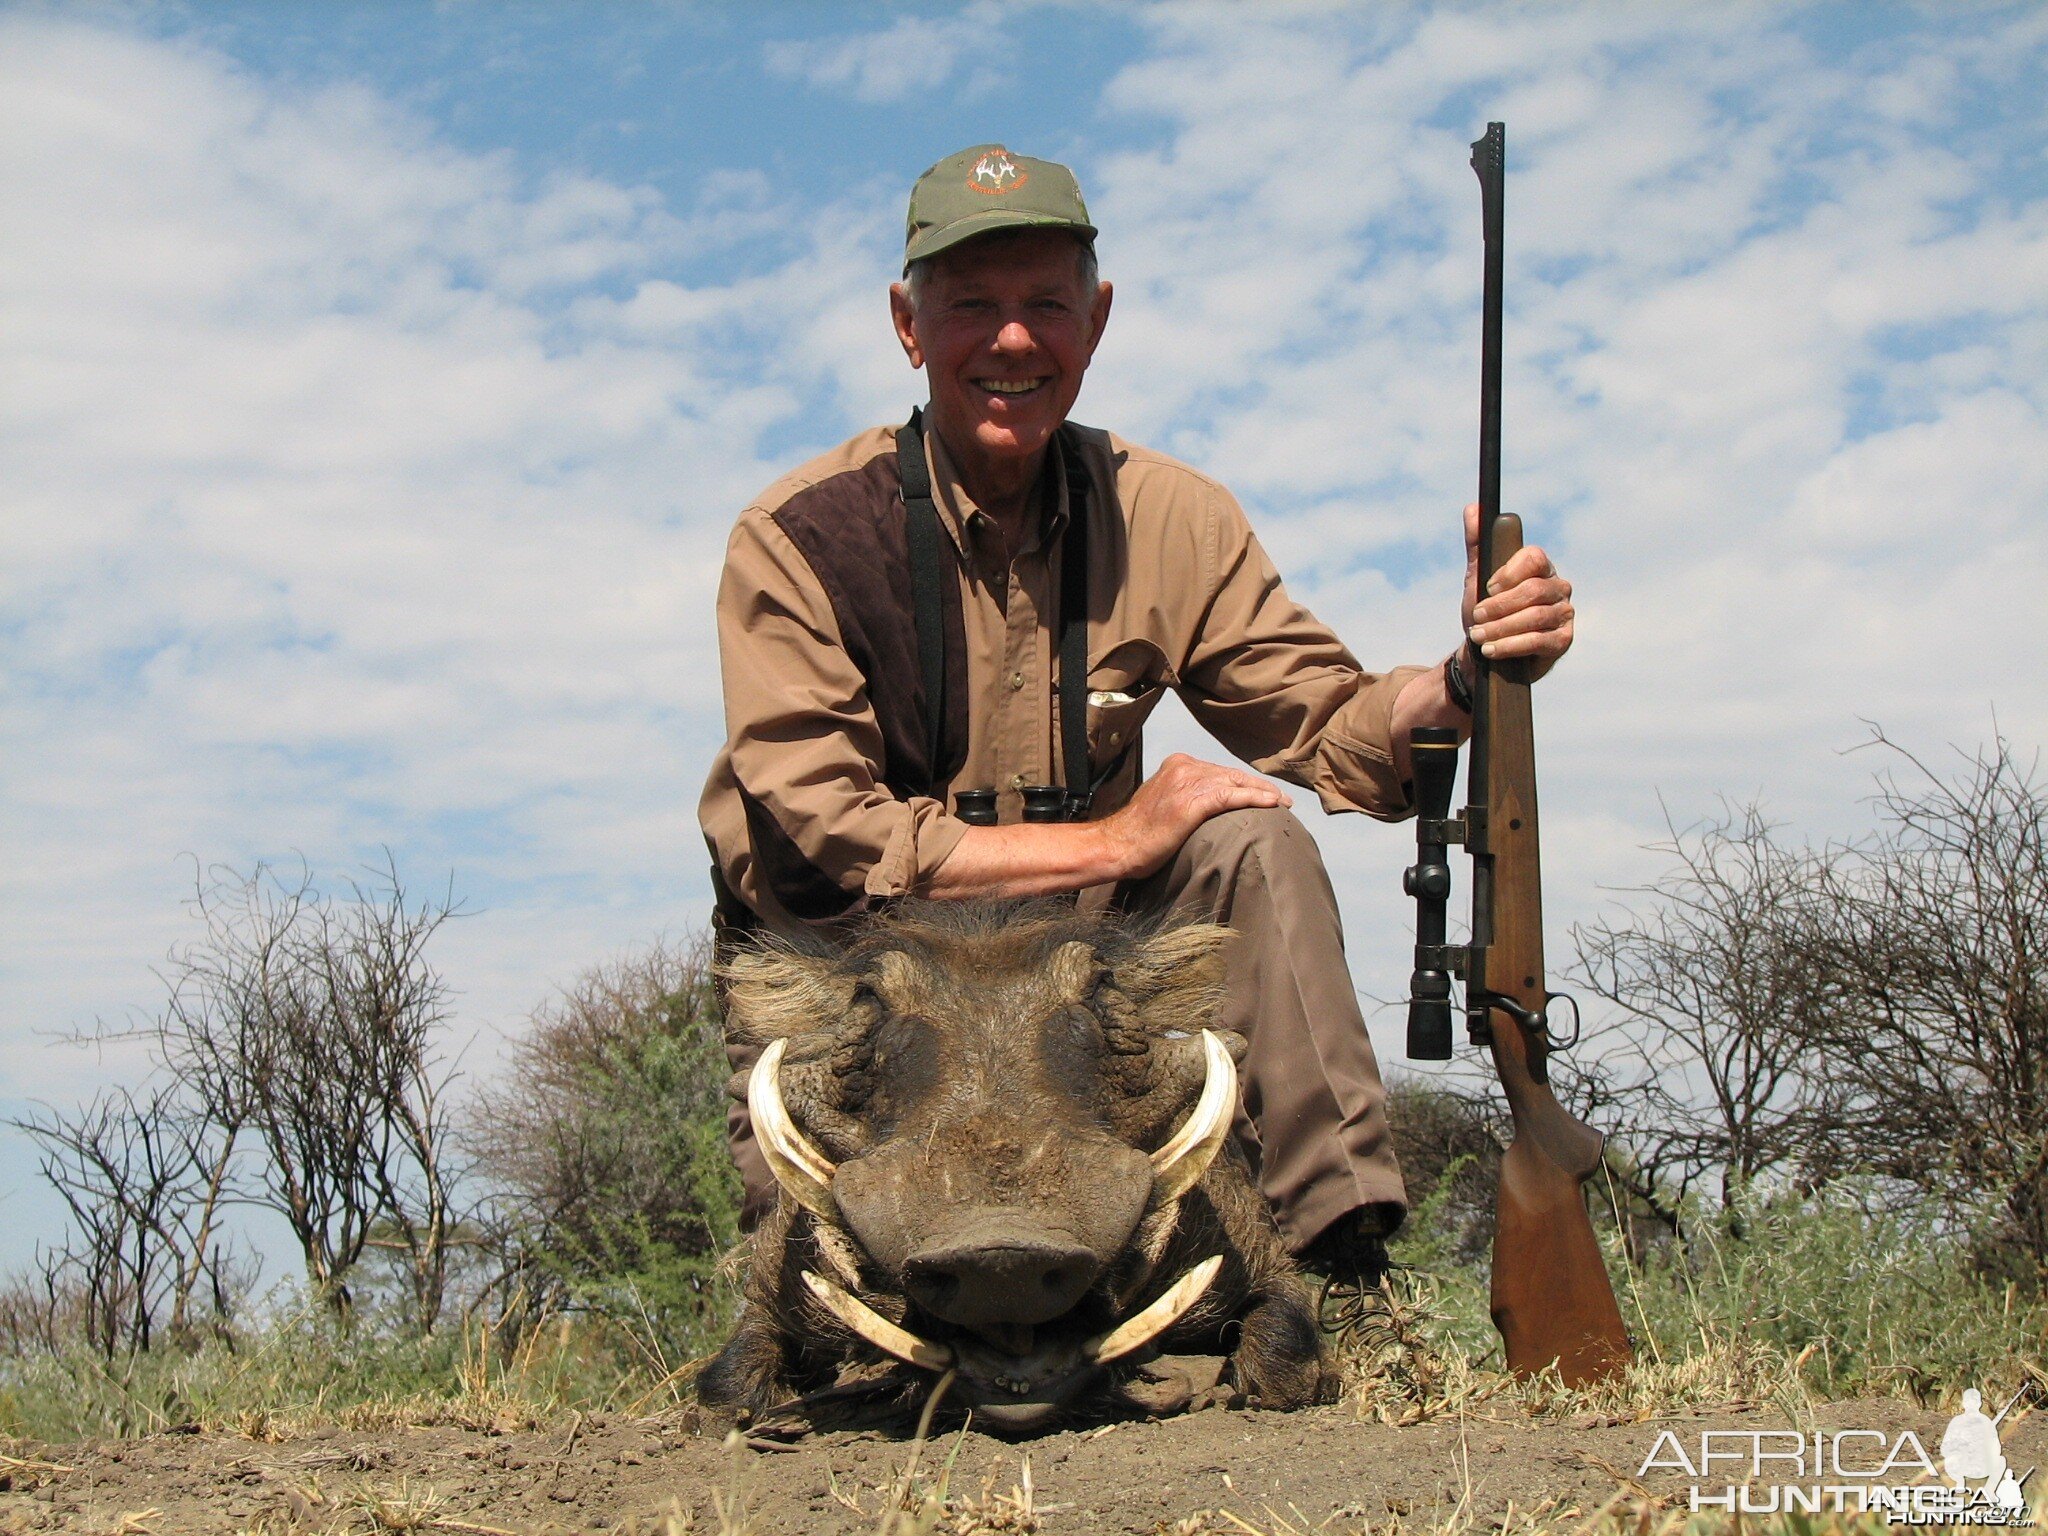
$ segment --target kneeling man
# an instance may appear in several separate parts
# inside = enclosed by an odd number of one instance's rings
[[[1279,789],[1245,769],[1174,754],[1147,777],[1139,744],[1145,718],[1169,688],[1228,752],[1259,771],[1315,791],[1325,808],[1396,820],[1411,813],[1406,741],[1411,728],[1469,723],[1469,644],[1546,669],[1572,642],[1571,590],[1539,547],[1507,563],[1483,603],[1474,591],[1476,508],[1467,508],[1463,642],[1446,662],[1371,673],[1286,590],[1228,490],[1196,469],[1068,418],[1112,308],[1079,187],[1068,168],[983,145],[948,157],[919,178],[910,199],[904,279],[888,293],[897,342],[927,378],[928,402],[906,427],[875,427],[782,478],[743,512],[730,540],[718,611],[728,735],[700,804],[726,927],[786,933],[848,922],[879,901],[1068,893],[1133,912],[1194,911],[1237,928],[1220,1025],[1245,1035],[1243,1135],[1287,1241],[1310,1270],[1342,1280],[1374,1280],[1406,1201],[1384,1114],[1384,1090],[1346,966],[1333,892],[1312,839]],[[730,1129],[754,1216],[773,1201],[774,1187],[738,1106]]]

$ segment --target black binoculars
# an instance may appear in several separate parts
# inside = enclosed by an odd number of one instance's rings
[[[1054,823],[1086,821],[1088,817],[1089,795],[1071,793],[1063,787],[1054,785],[1024,785],[1019,788],[1024,801],[1023,820],[1028,823]],[[955,792],[955,816],[972,826],[994,826],[998,824],[997,789],[985,788]]]

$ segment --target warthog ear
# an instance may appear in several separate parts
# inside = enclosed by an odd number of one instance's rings
[[[1147,1031],[1179,1030],[1191,1035],[1211,1021],[1221,998],[1224,983],[1226,946],[1236,937],[1231,929],[1214,923],[1192,923],[1168,928],[1150,936],[1117,961],[1114,974],[1115,987],[1133,1002]]]
[[[759,1044],[828,1027],[847,1016],[854,1002],[859,977],[848,973],[836,957],[806,954],[773,944],[742,951],[725,963],[722,972],[728,987],[726,1029],[729,1036],[744,1043]]]
[[[1068,1002],[1085,1005],[1091,1002],[1098,984],[1109,974],[1094,944],[1077,940],[1060,944],[1045,965],[1045,975],[1056,993]]]

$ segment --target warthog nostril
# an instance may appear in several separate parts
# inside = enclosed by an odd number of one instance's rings
[[[977,1244],[958,1241],[917,1251],[904,1262],[905,1289],[927,1312],[967,1327],[1041,1323],[1064,1314],[1084,1295],[1100,1270],[1100,1261],[1086,1248],[1055,1242]]]
[[[906,1287],[914,1297],[929,1309],[943,1314],[944,1305],[958,1289],[959,1281],[948,1269],[913,1260],[906,1264],[905,1273]]]

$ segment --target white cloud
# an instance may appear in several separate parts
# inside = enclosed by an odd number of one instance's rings
[[[1972,393],[1945,393],[1937,415],[1859,440],[1832,456],[1797,488],[1791,503],[1788,533],[1820,556],[1950,561],[1960,533],[1982,549],[2025,536],[2048,503],[2048,458],[2036,451],[2047,438],[2040,404],[2015,390],[1994,388]]]
[[[179,936],[180,854],[242,859],[300,851],[331,871],[395,845],[417,879],[457,864],[465,890],[504,891],[511,906],[450,932],[473,1025],[506,1020],[593,956],[682,920],[705,899],[694,805],[718,708],[709,601],[732,511],[777,471],[752,445],[819,385],[815,365],[735,367],[709,338],[829,309],[806,264],[724,289],[666,287],[690,313],[655,335],[611,324],[595,300],[560,308],[549,295],[645,278],[713,237],[644,190],[561,176],[529,189],[505,156],[467,156],[359,87],[300,92],[250,78],[211,53],[89,26],[17,16],[0,21],[0,182],[12,214],[0,258],[0,377],[6,380],[0,610],[9,662],[0,720],[9,747],[7,1027],[62,1026],[155,995],[146,967]],[[754,178],[736,174],[711,188],[703,221],[775,221]],[[44,1065],[13,1056],[0,1090],[18,1092]],[[558,906],[536,913],[534,891],[566,882]]]
[[[903,16],[881,31],[834,38],[782,40],[765,45],[764,60],[770,73],[847,95],[866,104],[892,103],[945,88],[959,69],[969,72],[968,95],[991,88],[1000,75],[988,61],[1002,58],[1005,50],[1002,8],[986,0],[979,0],[952,17]]]

